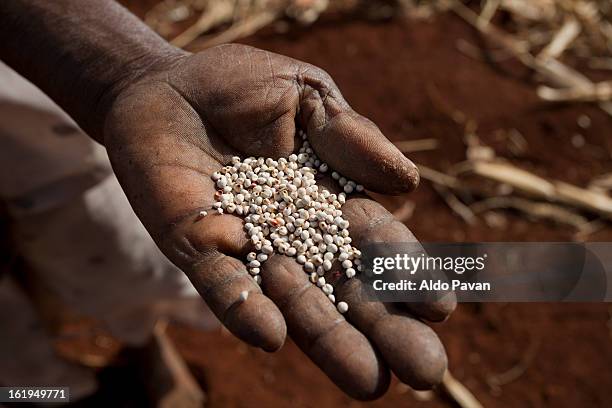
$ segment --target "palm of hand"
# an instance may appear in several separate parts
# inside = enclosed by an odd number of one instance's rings
[[[243,46],[227,45],[177,60],[168,70],[143,79],[129,87],[119,96],[106,122],[105,141],[115,171],[134,209],[164,253],[185,272],[213,311],[234,334],[251,344],[271,351],[280,348],[288,331],[296,343],[347,393],[361,399],[375,398],[385,392],[389,382],[389,368],[403,381],[417,388],[426,388],[439,381],[446,367],[445,351],[431,329],[408,313],[432,320],[441,320],[455,307],[453,298],[443,303],[411,305],[410,310],[395,305],[359,301],[359,279],[352,279],[336,287],[337,297],[352,304],[345,320],[321,291],[311,285],[301,267],[293,258],[275,254],[263,265],[261,289],[253,282],[241,260],[252,249],[239,217],[225,214],[198,218],[198,211],[212,207],[216,189],[210,175],[229,162],[231,156],[287,157],[300,145],[295,135],[296,125],[306,130],[316,153],[333,168],[373,190],[392,193],[411,190],[419,180],[414,165],[388,142],[374,124],[352,111],[328,75],[316,67],[288,58]],[[408,229],[396,220],[380,205],[364,196],[348,199],[343,208],[356,247],[365,242],[406,242],[416,240]],[[247,301],[239,302],[239,293],[250,291]],[[321,180],[331,191],[335,186],[327,180]]]

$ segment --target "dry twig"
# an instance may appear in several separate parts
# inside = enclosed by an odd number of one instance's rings
[[[612,190],[612,173],[607,173],[594,178],[589,184],[588,189],[599,192],[606,192]]]
[[[471,171],[480,176],[506,184],[530,196],[538,199],[560,203],[598,214],[605,218],[612,219],[612,199],[606,195],[592,190],[582,188],[559,181],[550,181],[508,163],[499,160],[488,162],[481,161],[467,164],[466,169]]]
[[[435,170],[423,165],[418,164],[419,173],[421,178],[450,188],[455,189],[459,188],[460,183],[456,177]]]
[[[562,63],[558,60],[547,56],[548,52],[537,58],[532,55],[529,51],[530,47],[528,43],[521,41],[514,37],[502,31],[490,24],[483,25],[479,24],[479,15],[474,12],[458,0],[445,0],[450,6],[455,13],[483,34],[509,51],[520,61],[525,65],[537,72],[549,82],[553,83],[562,88],[593,88],[594,84],[589,79],[572,68]],[[562,38],[558,40],[558,44],[553,44],[553,53],[565,48],[569,43],[574,29],[570,27],[567,34],[562,33]],[[607,101],[599,102],[600,108],[612,116],[612,102]]]
[[[497,182],[507,184],[514,188],[539,198],[550,199],[554,194],[555,189],[553,184],[549,182],[545,179],[527,171],[516,167],[509,163],[498,160],[496,161],[481,161],[469,162],[464,165],[462,171],[471,171],[480,176],[491,179]]]
[[[612,100],[612,81],[607,81],[579,87],[557,89],[544,86],[540,86],[537,90],[538,96],[544,100],[556,102],[604,102]]]
[[[226,30],[211,38],[206,40],[202,43],[202,47],[206,48],[225,43],[234,41],[238,39],[246,37],[275,21],[278,17],[280,10],[273,10],[264,11],[249,17],[235,24]]]
[[[478,219],[471,209],[458,199],[451,189],[439,184],[433,184],[432,186],[437,193],[442,197],[450,209],[461,218],[469,225],[473,225],[476,224]]]
[[[433,138],[428,138],[424,139],[412,140],[403,141],[399,141],[394,143],[399,150],[404,153],[409,153],[422,151],[433,150],[437,149],[439,144],[437,139]]]
[[[488,25],[500,6],[501,0],[487,0],[479,16],[478,21],[479,26],[482,27]]]
[[[225,0],[209,2],[209,7],[203,11],[199,18],[194,24],[170,41],[174,45],[181,48],[185,47],[202,34],[217,26],[226,22],[230,21],[234,13],[234,5],[232,1]]]
[[[550,43],[538,54],[537,58],[539,59],[558,58],[578,36],[581,30],[581,24],[573,17],[567,19],[562,27],[558,31]]]
[[[463,384],[453,377],[449,371],[447,370],[444,375],[441,385],[441,389],[457,403],[462,408],[483,408],[483,406],[477,399]]]
[[[584,224],[580,226],[578,231],[574,234],[573,239],[575,241],[582,242],[586,241],[589,236],[605,228],[608,224],[600,219],[595,219]]]
[[[500,374],[492,375],[487,378],[487,383],[492,389],[497,390],[502,386],[510,383],[521,377],[526,371],[537,355],[541,344],[541,340],[538,338],[532,340],[519,362],[508,370]]]
[[[517,197],[493,197],[476,202],[470,206],[471,210],[477,214],[487,211],[502,208],[511,208],[522,212],[535,219],[544,219],[563,224],[569,225],[579,230],[585,227],[588,223],[587,219],[564,207],[548,203],[543,203]]]

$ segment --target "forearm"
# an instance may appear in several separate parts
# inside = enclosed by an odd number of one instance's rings
[[[73,117],[85,131],[98,141],[103,142],[102,132],[105,115],[115,96],[126,86],[136,80],[142,73],[163,68],[181,55],[181,51],[171,46],[125,9],[113,0],[0,0],[0,58],[39,87]]]

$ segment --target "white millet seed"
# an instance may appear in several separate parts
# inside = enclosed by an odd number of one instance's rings
[[[363,186],[334,171],[330,174],[344,192],[335,195],[317,185],[316,174],[330,171],[329,165],[321,161],[314,152],[303,131],[297,131],[304,143],[297,153],[277,160],[251,157],[243,159],[234,156],[228,165],[212,175],[217,190],[212,208],[220,214],[227,213],[244,217],[244,228],[255,250],[246,256],[247,269],[257,284],[261,284],[260,266],[276,253],[296,258],[309,276],[309,280],[324,292],[332,303],[336,302],[332,283],[328,283],[323,275],[332,268],[335,261],[339,262],[348,278],[352,278],[361,267],[360,263],[361,251],[350,245],[352,241],[349,235],[349,222],[343,216],[341,209],[347,198],[346,194],[363,191]],[[340,314],[349,310],[347,302],[338,302],[337,307]],[[248,292],[243,290],[240,294],[240,302],[248,299]],[[207,211],[199,211],[198,220],[207,215]]]

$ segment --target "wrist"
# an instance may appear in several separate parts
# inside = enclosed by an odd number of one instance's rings
[[[101,142],[103,125],[108,109],[118,94],[132,83],[151,73],[162,71],[186,54],[169,44],[123,7],[113,0],[18,0],[0,1],[0,58],[10,66],[37,86],[59,105],[94,139]]]

